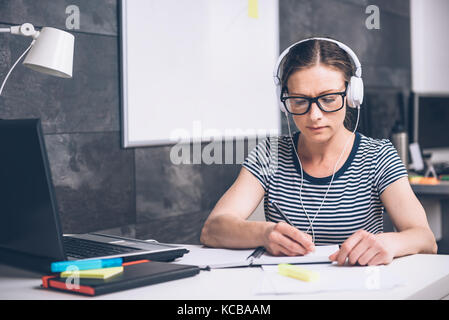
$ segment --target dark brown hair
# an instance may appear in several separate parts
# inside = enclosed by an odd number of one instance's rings
[[[291,48],[284,60],[281,67],[281,77],[282,92],[284,93],[288,92],[287,82],[289,78],[294,72],[320,64],[322,64],[342,72],[345,81],[349,83],[350,79],[354,74],[355,71],[350,57],[348,53],[333,42],[322,40],[310,40],[301,43]],[[346,116],[344,122],[345,127],[349,129],[352,127],[352,116],[350,108],[346,108]]]

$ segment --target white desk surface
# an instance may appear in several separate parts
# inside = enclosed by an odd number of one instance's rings
[[[244,299],[248,300],[297,299],[441,299],[449,297],[449,255],[428,255],[418,254],[395,259],[387,268],[400,275],[406,280],[405,285],[386,290],[352,291],[326,292],[310,294],[266,295],[255,295],[254,291],[262,279],[263,273],[262,268],[256,267],[217,269],[209,271],[202,271],[196,276],[95,297],[90,297],[54,291],[40,288],[41,282],[39,274],[30,272],[4,265],[0,265],[0,299],[102,299],[150,299],[173,300],[237,300]]]

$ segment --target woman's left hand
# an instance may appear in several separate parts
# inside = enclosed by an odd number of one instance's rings
[[[359,230],[352,235],[343,243],[338,251],[332,254],[329,258],[332,261],[337,261],[339,265],[344,265],[348,257],[348,263],[351,265],[359,264],[360,265],[373,265],[390,264],[394,257],[393,248],[389,244],[384,233],[378,234],[373,234],[363,230]]]

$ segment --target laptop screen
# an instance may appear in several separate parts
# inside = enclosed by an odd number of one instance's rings
[[[64,253],[61,241],[62,232],[60,228],[59,220],[48,161],[40,121],[36,119],[28,119],[26,120],[0,120],[0,247],[22,253],[51,258],[55,260],[64,260]]]

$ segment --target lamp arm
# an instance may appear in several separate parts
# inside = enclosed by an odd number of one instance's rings
[[[19,35],[24,36],[31,37],[34,39],[33,40],[29,46],[25,51],[17,60],[11,68],[7,74],[1,86],[0,87],[0,97],[7,81],[11,73],[21,59],[24,57],[34,44],[36,40],[40,33],[39,31],[35,30],[34,26],[30,23],[24,23],[24,24],[17,26],[13,26],[9,28],[0,28],[0,33],[10,33],[14,35]]]
[[[35,30],[34,26],[30,23],[26,23],[17,26],[13,26],[9,28],[0,28],[0,33],[10,33],[14,35],[18,35],[32,37],[35,39],[39,36],[40,32],[36,30]]]

